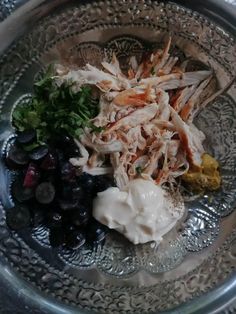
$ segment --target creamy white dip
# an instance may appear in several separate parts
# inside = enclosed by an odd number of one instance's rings
[[[184,204],[181,199],[177,200],[172,198],[167,191],[156,185],[150,181],[142,179],[138,179],[130,181],[129,185],[122,191],[118,187],[113,187],[99,193],[98,194],[94,201],[93,208],[93,217],[110,228],[118,231],[135,244],[144,243],[151,241],[161,242],[163,236],[173,228],[179,219],[181,219],[185,211]]]

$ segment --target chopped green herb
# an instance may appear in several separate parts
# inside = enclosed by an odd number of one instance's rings
[[[99,133],[105,130],[105,127],[98,127],[92,124],[90,126],[93,131],[93,132],[98,133]]]
[[[150,71],[151,75],[155,75],[155,68],[153,66]]]
[[[36,143],[32,143],[34,144],[25,145],[23,146],[25,151],[28,152],[29,152],[36,148],[40,146],[40,144]]]
[[[142,173],[143,169],[139,166],[135,168],[136,172],[136,173],[140,175]]]
[[[29,104],[19,104],[15,109],[12,116],[13,118],[13,124],[17,130],[22,131],[29,129],[36,129],[37,135],[37,143],[45,142],[54,135],[66,132],[73,137],[78,137],[86,126],[91,127],[96,132],[100,132],[102,129],[96,127],[89,121],[98,114],[98,100],[92,99],[92,91],[90,87],[86,86],[82,87],[79,92],[74,92],[69,84],[64,84],[59,87],[54,81],[52,67],[49,67],[42,79],[34,84],[34,96]]]

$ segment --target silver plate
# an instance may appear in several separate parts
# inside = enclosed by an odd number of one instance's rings
[[[9,231],[5,225],[5,210],[13,204],[9,193],[12,174],[0,163],[1,208],[0,213],[0,256],[3,265],[9,265],[14,277],[13,281],[19,284],[16,273],[24,279],[25,289],[42,290],[55,306],[58,300],[81,311],[86,310],[102,313],[152,313],[158,311],[172,310],[178,306],[183,306],[180,313],[184,313],[184,303],[211,290],[233,275],[236,264],[236,214],[234,210],[236,198],[236,105],[236,85],[227,94],[222,96],[201,113],[197,121],[201,128],[207,135],[207,147],[220,162],[223,181],[221,191],[185,202],[189,209],[189,214],[185,223],[175,235],[170,234],[157,251],[149,245],[133,246],[117,235],[111,234],[108,238],[104,247],[94,250],[88,247],[76,252],[52,250],[48,243],[47,230],[43,227],[33,230],[32,237],[28,231],[18,234]],[[0,32],[3,53],[0,63],[0,78],[1,110],[0,131],[1,149],[3,156],[13,130],[10,124],[11,110],[20,97],[30,97],[34,77],[47,64],[53,61],[71,62],[71,56],[76,56],[76,61],[82,65],[86,62],[98,64],[103,57],[109,58],[111,51],[115,50],[119,58],[124,61],[129,56],[135,54],[139,58],[144,50],[153,48],[157,43],[161,44],[170,33],[176,46],[175,52],[181,56],[183,52],[188,56],[198,59],[214,69],[221,87],[236,73],[236,41],[229,32],[233,26],[222,28],[202,15],[172,2],[126,1],[97,2],[85,5],[75,5],[71,0],[63,7],[56,3],[44,4],[32,10],[29,5],[34,6],[37,1],[29,1],[17,15],[12,15],[3,22]],[[30,20],[33,26],[30,32],[24,31]],[[14,45],[7,47],[16,38]],[[60,7],[55,12],[54,5]],[[236,280],[231,277],[232,285]]]

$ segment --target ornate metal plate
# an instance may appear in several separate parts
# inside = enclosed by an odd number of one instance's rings
[[[149,244],[136,246],[132,245],[116,234],[111,233],[104,246],[96,249],[88,247],[73,253],[67,250],[51,250],[48,240],[48,231],[43,227],[18,233],[12,232],[5,226],[5,210],[12,205],[10,190],[12,176],[1,161],[0,168],[1,205],[0,210],[0,260],[9,265],[33,287],[44,292],[48,296],[81,310],[88,310],[100,313],[152,313],[158,311],[170,310],[211,289],[220,284],[234,271],[236,264],[236,212],[234,211],[236,199],[236,86],[234,85],[227,94],[220,97],[199,115],[197,123],[207,136],[206,146],[220,162],[223,183],[220,191],[193,198],[186,195],[186,205],[189,209],[189,214],[182,226],[168,235],[158,249]],[[236,45],[235,38],[202,15],[171,2],[133,1],[122,1],[102,2],[85,5],[70,4],[44,18],[34,25],[33,29],[18,40],[5,51],[0,60],[0,93],[1,97],[0,146],[3,157],[11,137],[12,129],[10,121],[12,108],[21,97],[30,97],[33,79],[46,64],[56,61],[99,64],[104,57],[109,59],[113,50],[123,63],[131,54],[140,58],[143,51],[150,49],[163,42],[168,35],[172,35],[176,53],[181,57],[185,54],[201,61],[213,68],[219,81],[219,86],[223,86],[236,73]]]

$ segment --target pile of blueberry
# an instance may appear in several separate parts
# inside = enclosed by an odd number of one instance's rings
[[[29,149],[35,141],[36,135],[35,130],[28,130],[17,134],[15,141],[11,144],[6,156],[6,164],[9,169],[17,170],[17,176],[11,187],[11,191],[15,206],[7,211],[6,221],[9,227],[14,230],[19,230],[28,227],[34,227],[45,224],[49,229],[49,239],[52,247],[65,246],[72,249],[78,249],[87,242],[93,245],[101,244],[104,242],[107,231],[106,227],[101,224],[92,217],[92,207],[93,199],[97,193],[115,185],[112,177],[106,175],[100,176],[92,176],[86,173],[79,173],[79,170],[70,164],[69,158],[79,156],[79,151],[72,138],[62,135],[54,139],[48,144]]]

